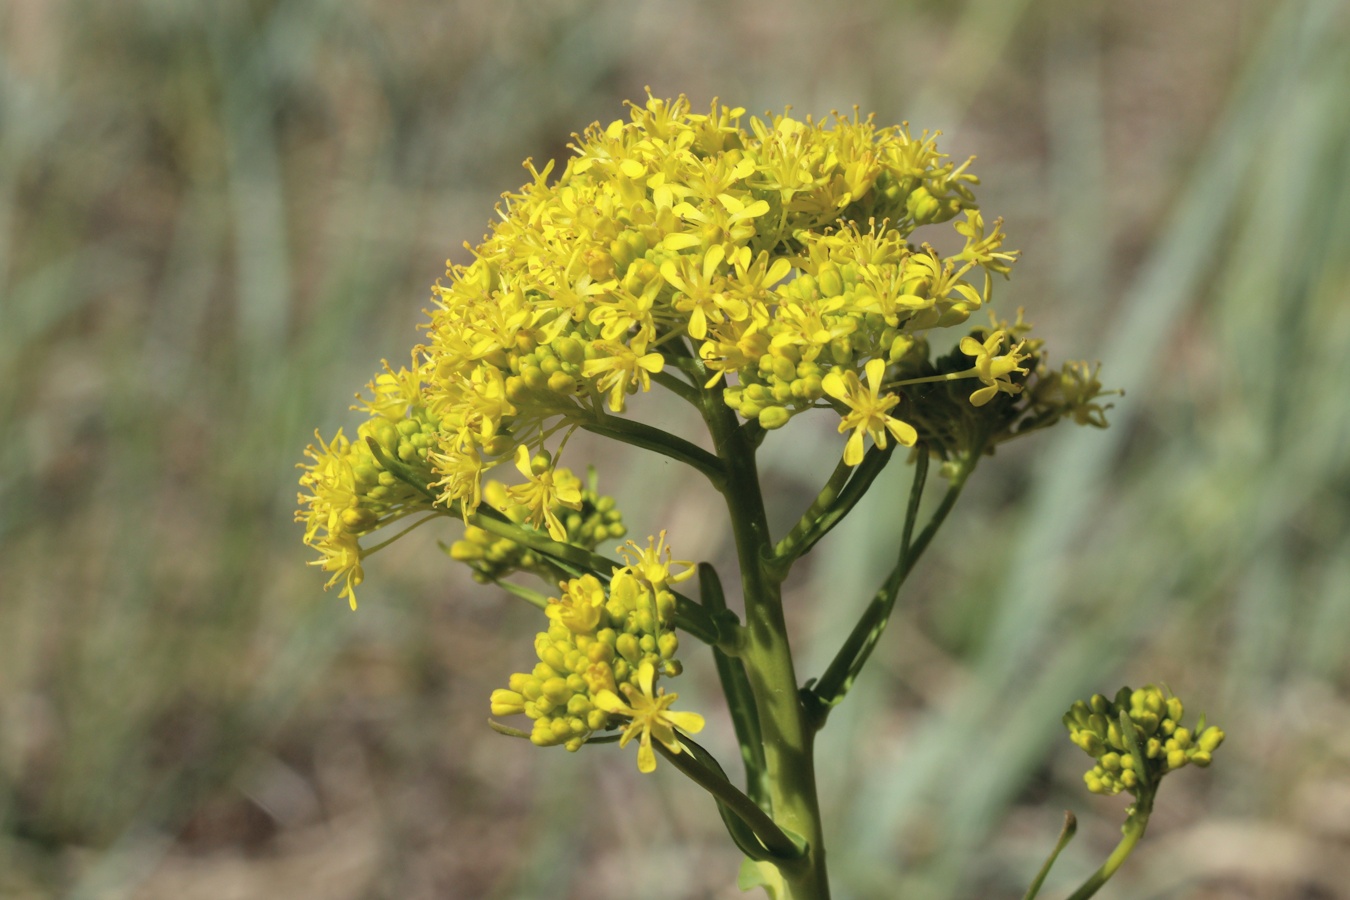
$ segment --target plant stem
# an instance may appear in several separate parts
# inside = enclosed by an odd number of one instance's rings
[[[1067,900],[1084,900],[1093,896],[1109,879],[1128,857],[1144,834],[1152,808],[1154,797],[1152,792],[1146,791],[1141,793],[1123,828],[1124,835],[1104,864],[1071,895]]]
[[[810,690],[810,696],[815,699],[811,712],[816,728],[822,727],[830,709],[842,700],[873,651],[886,627],[901,586],[953,507],[978,459],[978,453],[970,453],[952,476],[947,493],[923,530],[911,544],[910,537],[926,475],[926,461],[916,469],[900,553],[895,566],[819,680]]]
[[[1075,834],[1077,829],[1077,821],[1072,812],[1066,811],[1064,824],[1056,844],[1049,855],[1025,894],[1022,900],[1035,900],[1043,884],[1059,855]]]
[[[807,853],[799,859],[777,864],[786,884],[790,900],[829,900],[829,890],[813,758],[813,734],[800,699],[781,601],[781,583],[787,572],[771,569],[773,549],[758,478],[753,446],[717,393],[705,393],[702,412],[727,475],[721,487],[732,523],[741,572],[745,609],[745,643],[741,654],[755,698],[764,748],[773,818],[780,826],[806,840]]]
[[[578,425],[584,430],[655,452],[688,465],[705,475],[716,485],[725,477],[724,467],[716,457],[699,447],[660,429],[641,423],[606,415],[593,420],[579,420]]]
[[[848,515],[889,461],[896,445],[892,444],[883,449],[874,446],[868,452],[862,463],[855,467],[840,462],[829,480],[819,493],[816,499],[789,534],[778,543],[775,549],[777,564],[785,569],[806,553]]]

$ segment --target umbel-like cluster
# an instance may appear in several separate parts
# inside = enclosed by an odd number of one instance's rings
[[[936,150],[935,135],[837,113],[825,121],[781,115],[745,119],[744,110],[713,103],[708,113],[694,113],[685,97],[670,101],[650,97],[624,120],[588,127],[561,168],[527,164],[530,182],[502,199],[499,216],[466,265],[450,264],[421,344],[406,368],[386,367],[369,385],[356,441],[339,434],[308,448],[298,515],[319,565],[353,605],[365,558],[400,535],[372,544],[368,536],[411,515],[424,514],[409,527],[449,513],[474,522],[449,552],[488,581],[525,569],[557,583],[570,574],[474,515],[483,505],[524,533],[588,550],[623,531],[613,504],[559,463],[569,436],[578,428],[623,438],[630,398],[656,384],[707,410],[722,403],[755,439],[810,411],[822,410],[843,435],[842,462],[856,467],[872,447],[917,444],[949,465],[1067,416],[1086,424],[1104,425],[1097,373],[1078,363],[1052,373],[1022,320],[984,324],[949,336],[933,356],[934,332],[963,325],[990,300],[994,276],[1007,276],[1017,253],[1004,250],[1001,222],[986,223],[973,197],[977,177]],[[673,673],[656,624],[629,633],[619,573],[601,589],[604,613],[592,632],[549,629],[559,653],[602,654],[613,631],[613,685],[564,664],[555,675],[518,677],[521,710],[535,717],[537,741],[574,745],[594,730],[602,712],[620,718],[640,704],[657,718],[644,735],[666,736],[666,695],[652,693],[655,676]],[[950,222],[958,249],[947,256],[916,238],[916,231]],[[658,642],[635,663],[616,641],[628,634]],[[557,602],[595,593],[596,585],[571,576]],[[528,693],[558,677],[570,692]],[[660,445],[661,431],[642,425],[644,446]],[[586,700],[586,713],[558,713]]]
[[[536,635],[535,648],[539,661],[531,672],[511,675],[508,688],[492,692],[491,707],[494,715],[524,714],[534,721],[530,739],[538,746],[562,745],[575,752],[595,732],[616,726],[623,719],[631,720],[622,743],[640,733],[639,769],[647,773],[655,768],[652,736],[679,753],[671,728],[672,724],[694,734],[704,726],[701,715],[668,711],[676,695],[653,689],[656,673],[675,677],[682,669],[675,657],[679,643],[673,627],[676,598],[667,588],[667,582],[685,577],[691,570],[671,576],[668,551],[663,561],[664,535],[643,549],[631,542],[623,550],[629,565],[614,569],[607,589],[595,576],[587,575],[562,583],[562,596],[550,599],[545,612],[550,622],[547,630]]]
[[[980,327],[955,341],[952,353],[930,361],[930,333],[961,324],[990,300],[993,275],[1007,275],[1017,254],[1004,250],[1000,223],[986,224],[971,193],[978,179],[937,150],[933,136],[839,114],[824,122],[776,115],[743,123],[744,110],[714,103],[708,114],[693,113],[687,100],[649,99],[626,120],[587,129],[559,174],[552,161],[503,201],[498,220],[466,265],[452,265],[435,291],[437,307],[409,368],[389,369],[372,383],[365,407],[375,428],[389,423],[415,445],[411,457],[401,442],[391,455],[429,475],[425,492],[401,488],[359,442],[319,441],[302,481],[306,541],[347,598],[362,579],[360,538],[433,502],[467,515],[483,503],[486,471],[513,462],[525,481],[506,490],[529,524],[562,541],[569,536],[556,508],[580,509],[579,482],[557,463],[567,433],[625,413],[629,396],[659,382],[681,391],[714,391],[745,420],[773,430],[808,410],[825,409],[837,416],[845,463],[857,465],[866,443],[924,444],[945,460],[1070,416],[1083,423],[1102,424],[1096,375],[1080,363],[1050,373],[1021,321]],[[952,221],[962,247],[951,256],[911,239],[917,229]]]
[[[1226,735],[1216,726],[1207,726],[1203,716],[1194,731],[1181,725],[1183,714],[1182,702],[1159,687],[1151,685],[1138,690],[1123,687],[1112,700],[1098,693],[1086,701],[1076,701],[1063,719],[1073,742],[1096,760],[1096,765],[1083,776],[1089,791],[1112,796],[1124,790],[1138,797],[1141,787],[1153,787],[1163,775],[1190,764],[1206,768]]]

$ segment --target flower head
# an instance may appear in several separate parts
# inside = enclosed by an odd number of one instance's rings
[[[651,744],[653,738],[674,754],[681,753],[681,746],[675,732],[676,728],[691,734],[701,731],[705,723],[704,718],[696,713],[672,711],[668,708],[678,698],[678,694],[666,694],[663,688],[653,691],[655,671],[650,663],[644,663],[638,672],[638,685],[624,684],[622,689],[629,702],[624,702],[612,691],[602,691],[595,699],[596,705],[605,712],[630,719],[620,737],[620,747],[624,746],[635,736],[639,737],[638,769],[644,773],[651,773],[656,767],[655,754]]]
[[[1096,765],[1083,776],[1089,790],[1095,793],[1113,795],[1125,790],[1137,796],[1142,792],[1155,790],[1160,777],[1190,764],[1206,768],[1226,734],[1216,726],[1207,726],[1203,715],[1194,730],[1181,726],[1184,711],[1182,701],[1161,688],[1151,685],[1139,690],[1123,687],[1112,700],[1097,693],[1087,701],[1076,701],[1063,718],[1072,741],[1096,760]]]
[[[842,458],[851,466],[862,461],[867,437],[878,447],[924,441],[934,453],[950,455],[962,440],[993,443],[1066,416],[1100,425],[1096,375],[1068,368],[1015,415],[992,397],[1033,391],[1032,347],[1017,330],[974,333],[959,343],[975,362],[934,373],[927,334],[960,324],[991,301],[994,279],[1008,276],[1018,254],[1005,248],[1001,221],[985,219],[975,199],[976,175],[938,150],[935,135],[857,115],[746,117],[744,109],[717,104],[697,113],[683,95],[671,101],[649,96],[618,121],[593,124],[577,137],[568,161],[525,165],[530,177],[519,190],[504,195],[497,218],[466,264],[451,265],[434,289],[435,306],[408,368],[385,367],[370,383],[360,441],[320,443],[302,479],[306,538],[347,596],[360,581],[364,534],[432,502],[468,520],[485,500],[516,521],[564,541],[583,502],[579,482],[560,461],[567,435],[580,428],[616,435],[612,422],[655,385],[725,405],[763,430],[782,428],[798,415],[831,410],[846,441]],[[955,408],[943,389],[895,391],[898,386],[939,379],[978,379],[981,385]],[[947,223],[956,231],[956,251],[944,256],[919,235]],[[459,546],[481,575],[502,569],[482,547]],[[972,424],[969,410],[986,405],[1004,419]]]
[[[881,394],[886,362],[880,359],[872,359],[865,366],[868,384],[865,389],[854,371],[845,371],[842,375],[836,370],[827,374],[822,382],[823,390],[849,408],[839,424],[839,432],[854,429],[844,451],[844,463],[856,466],[863,458],[863,435],[869,435],[877,446],[884,449],[887,445],[887,432],[901,445],[912,446],[918,437],[912,426],[887,414],[901,399],[895,394]]]

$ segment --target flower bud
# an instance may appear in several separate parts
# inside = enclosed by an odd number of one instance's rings
[[[524,712],[524,697],[516,691],[499,689],[493,691],[490,698],[491,713],[495,716],[502,716],[519,714]]]

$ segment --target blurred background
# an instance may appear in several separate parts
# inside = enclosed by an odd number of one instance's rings
[[[451,2],[351,0],[5,0],[0,13],[0,896],[8,898],[734,898],[737,862],[710,802],[668,768],[640,779],[628,750],[542,751],[487,730],[487,693],[530,662],[536,612],[466,579],[424,529],[370,561],[359,613],[323,591],[292,519],[297,462],[315,427],[330,435],[382,358],[405,361],[433,281],[482,234],[498,195],[526,180],[519,161],[565,157],[570,134],[652,92],[804,114],[859,106],[883,121],[940,129],[954,157],[977,153],[986,215],[1001,215],[1024,258],[995,305],[1006,315],[1024,305],[1056,358],[1101,359],[1105,383],[1125,388],[1106,432],[1061,426],[988,459],[906,590],[881,652],[822,737],[819,767],[839,898],[1019,898],[1071,808],[1082,825],[1042,896],[1063,896],[1115,844],[1125,802],[1083,790],[1088,759],[1066,741],[1058,717],[1076,696],[1163,681],[1230,735],[1213,769],[1170,777],[1146,841],[1103,898],[1337,898],[1350,892],[1350,380],[1350,7],[1342,0],[1017,0],[813,2]],[[888,566],[908,475],[898,470],[808,562],[788,598],[802,675],[818,673]],[[728,558],[713,495],[653,459],[578,443],[598,461],[636,536],[668,526],[677,557]],[[803,423],[764,453],[774,509],[786,516],[806,503],[838,454],[839,436]],[[709,713],[708,745],[731,767],[736,755],[705,657],[688,641],[682,704]]]

